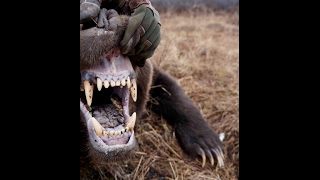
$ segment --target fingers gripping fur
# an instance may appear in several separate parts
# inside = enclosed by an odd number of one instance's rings
[[[100,10],[100,5],[98,1],[96,0],[80,0],[80,23],[82,23],[91,19],[97,16]]]
[[[103,24],[107,25],[105,24],[109,25],[103,29],[95,27],[88,29],[80,31],[80,67],[89,66],[95,64],[95,62],[102,58],[105,54],[118,44],[122,38],[128,23],[129,17],[130,16],[114,14],[117,13],[113,10],[108,10],[108,12],[105,12],[107,17],[107,22]]]

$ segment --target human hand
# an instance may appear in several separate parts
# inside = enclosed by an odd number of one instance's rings
[[[145,60],[153,55],[155,50],[159,44],[161,39],[161,31],[160,33],[161,26],[159,14],[153,7],[149,1],[150,0],[129,0],[126,5],[128,5],[133,13],[131,14],[131,18],[129,19],[129,23],[125,31],[124,36],[120,43],[121,52],[126,55],[140,67],[144,66]]]

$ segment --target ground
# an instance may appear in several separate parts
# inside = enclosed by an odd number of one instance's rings
[[[162,69],[173,76],[179,83],[188,95],[198,106],[210,125],[219,133],[224,133],[225,137],[223,141],[225,154],[225,167],[221,169],[215,167],[211,167],[208,162],[204,168],[201,167],[201,159],[191,161],[178,145],[171,127],[164,120],[149,112],[149,116],[139,120],[136,124],[135,134],[138,142],[133,158],[124,162],[106,164],[108,171],[104,171],[103,168],[97,168],[99,173],[87,172],[91,169],[82,170],[79,174],[86,175],[87,179],[133,179],[137,180],[148,179],[184,179],[237,180],[239,176],[239,11],[231,12],[211,12],[207,11],[203,13],[196,13],[190,12],[178,14],[173,14],[169,12],[161,14],[162,32],[162,40],[154,55],[151,59]],[[83,161],[81,163],[85,164],[87,162]]]

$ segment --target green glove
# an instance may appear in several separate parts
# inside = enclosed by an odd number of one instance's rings
[[[121,51],[122,53],[127,55],[131,60],[136,61],[137,65],[141,67],[144,65],[146,59],[151,57],[154,53],[155,50],[159,44],[161,39],[161,33],[160,31],[161,27],[159,13],[154,9],[149,1],[145,0],[136,1],[132,0],[128,3],[130,8],[133,12],[130,19],[123,38],[120,43]]]

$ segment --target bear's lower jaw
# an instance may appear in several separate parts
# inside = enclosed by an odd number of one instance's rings
[[[86,121],[87,131],[88,129],[89,146],[88,144],[89,149],[89,153],[93,155],[92,157],[97,161],[103,162],[108,161],[122,160],[128,157],[134,149],[136,145],[136,140],[134,134],[134,125],[136,116],[134,112],[126,124],[120,124],[115,127],[104,127],[95,119],[87,109],[85,105],[80,100],[80,110],[84,116]]]

